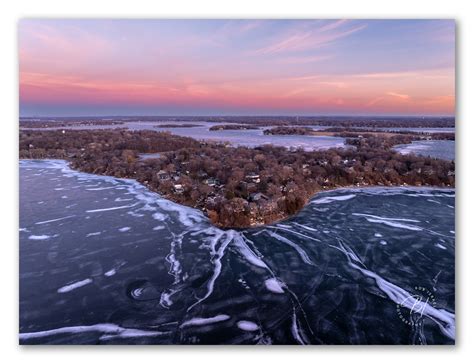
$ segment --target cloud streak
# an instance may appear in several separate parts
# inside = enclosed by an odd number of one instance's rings
[[[393,92],[389,91],[391,92],[386,92],[387,95],[394,97],[399,99],[406,100],[410,99],[410,96],[406,94],[404,94]]]
[[[311,50],[315,50],[339,40],[347,37],[366,28],[367,24],[356,25],[344,30],[338,29],[344,24],[348,22],[344,20],[340,20],[319,28],[303,31],[291,31],[291,33],[271,44],[255,50],[255,54],[275,54],[285,52],[291,52]]]

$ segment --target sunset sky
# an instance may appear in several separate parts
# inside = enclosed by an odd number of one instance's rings
[[[166,115],[455,115],[455,22],[449,20],[136,20],[26,20],[19,21],[20,116]]]

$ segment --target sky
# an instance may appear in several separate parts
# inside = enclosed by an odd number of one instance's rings
[[[240,20],[200,20],[22,19],[18,24],[20,116],[181,115],[428,115],[451,116],[455,114],[455,22],[451,20]]]

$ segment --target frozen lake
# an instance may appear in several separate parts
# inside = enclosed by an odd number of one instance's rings
[[[120,125],[89,125],[73,126],[58,128],[45,128],[41,130],[69,129],[86,130],[106,129],[127,128],[131,130],[141,130],[168,131],[176,135],[194,138],[193,139],[222,142],[227,142],[233,145],[253,147],[265,144],[271,144],[288,148],[302,148],[307,150],[322,149],[326,149],[336,147],[345,147],[344,142],[344,138],[323,136],[293,135],[264,135],[263,132],[266,128],[245,130],[232,130],[210,131],[209,128],[220,123],[189,123],[203,125],[195,127],[180,127],[170,128],[171,127],[158,128],[154,127],[161,124],[170,124],[170,122],[161,122],[139,121],[137,122],[126,122]],[[312,127],[315,129],[324,129],[324,127]],[[185,124],[185,122],[177,123],[178,124]]]
[[[455,141],[445,140],[432,140],[430,141],[415,141],[409,144],[403,144],[395,146],[393,149],[397,151],[402,154],[408,154],[412,153],[414,154],[452,161],[455,160]]]
[[[453,189],[404,188],[343,189],[319,194],[298,214],[280,223],[246,230],[224,230],[213,227],[201,212],[166,200],[134,181],[71,171],[63,160],[20,161],[20,344],[317,344],[453,344],[455,331],[454,303],[455,211],[455,194]]]

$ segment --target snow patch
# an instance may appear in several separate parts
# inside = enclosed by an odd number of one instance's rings
[[[160,221],[164,221],[167,217],[167,216],[159,212],[154,212],[156,213],[153,213],[152,217],[156,220]]]
[[[312,201],[311,203],[314,204],[325,204],[330,203],[336,201],[343,201],[351,199],[357,196],[354,194],[347,194],[349,195],[333,196],[323,197]]]
[[[100,339],[105,340],[113,338],[148,337],[158,336],[164,334],[163,332],[126,328],[121,327],[115,324],[106,323],[87,326],[78,326],[64,327],[50,330],[27,333],[20,333],[19,336],[20,340],[25,340],[45,337],[62,334],[78,334],[90,332],[96,332],[104,334]]]
[[[53,236],[45,235],[30,235],[28,238],[28,239],[33,240],[46,240],[51,238]]]
[[[112,269],[104,273],[105,276],[110,277],[116,274],[116,269]]]
[[[238,328],[239,328],[244,331],[255,331],[259,329],[259,326],[255,323],[250,321],[242,320],[240,321],[238,321],[237,324]]]
[[[400,223],[403,222],[420,222],[417,220],[401,218],[393,218],[381,217],[374,215],[365,214],[359,213],[352,213],[352,215],[357,216],[365,217],[368,222],[383,224],[392,227],[400,228],[409,230],[414,231],[422,231],[423,229],[417,226],[408,224]]]
[[[116,210],[121,209],[129,208],[133,207],[137,205],[137,203],[130,205],[118,206],[109,208],[99,209],[88,210],[85,212],[90,213],[100,212]]]
[[[54,219],[43,221],[38,222],[34,223],[37,225],[46,224],[53,222],[61,221],[62,220],[69,219],[73,217],[75,217],[75,215],[70,215],[65,217]]]
[[[231,316],[224,314],[220,314],[213,317],[204,318],[202,317],[196,317],[182,323],[180,327],[181,328],[183,328],[193,326],[201,326],[215,323],[225,321],[231,318],[229,317]]]
[[[89,284],[92,283],[92,279],[88,278],[80,281],[78,281],[73,283],[62,287],[57,290],[58,293],[66,293],[71,291]]]
[[[265,285],[268,290],[274,293],[283,294],[284,292],[282,285],[276,278],[270,278],[264,281]]]

